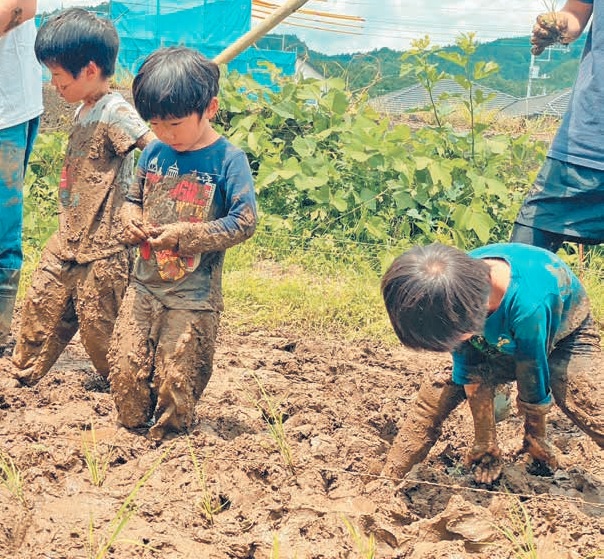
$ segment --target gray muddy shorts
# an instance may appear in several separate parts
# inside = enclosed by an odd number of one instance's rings
[[[562,235],[582,244],[598,244],[604,241],[604,171],[580,166],[547,157],[542,167],[517,216],[516,223],[526,226]]]

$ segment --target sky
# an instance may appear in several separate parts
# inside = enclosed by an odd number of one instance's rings
[[[385,47],[401,51],[409,48],[412,40],[429,35],[432,44],[442,46],[453,43],[460,32],[475,32],[477,41],[488,42],[498,38],[529,35],[536,16],[545,10],[545,0],[448,0],[329,0],[309,0],[303,9],[362,17],[363,22],[338,20],[340,25],[333,25],[328,18],[295,14],[272,32],[294,34],[303,39],[312,50],[332,55],[341,53],[364,52]],[[93,5],[101,2],[94,0],[38,0],[39,11],[49,11],[62,6],[83,5]],[[321,27],[321,31],[309,27]]]

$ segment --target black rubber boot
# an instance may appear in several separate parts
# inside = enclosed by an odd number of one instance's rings
[[[13,313],[19,285],[20,274],[20,270],[0,268],[0,356],[2,356],[7,346],[11,330],[11,325]]]

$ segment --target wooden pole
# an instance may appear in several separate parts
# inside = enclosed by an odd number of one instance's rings
[[[270,15],[231,45],[225,49],[212,60],[218,64],[223,64],[229,62],[254,42],[265,35],[286,18],[308,2],[308,0],[288,0]]]

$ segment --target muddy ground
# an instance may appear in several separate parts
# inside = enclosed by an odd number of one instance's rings
[[[550,415],[550,435],[560,453],[562,466],[553,477],[540,477],[527,472],[526,457],[519,454],[522,420],[514,413],[499,425],[500,441],[507,464],[501,481],[490,488],[476,485],[462,463],[473,433],[466,402],[446,422],[443,435],[424,463],[414,468],[402,482],[367,475],[375,461],[382,462],[423,375],[440,366],[444,358],[370,343],[350,344],[338,339],[313,338],[296,332],[251,332],[237,335],[222,326],[214,374],[197,408],[199,420],[191,433],[159,444],[117,426],[113,402],[105,384],[96,376],[77,339],[50,373],[34,388],[2,388],[0,392],[0,450],[12,458],[23,476],[23,497],[21,501],[0,484],[0,558],[86,558],[111,537],[119,509],[133,499],[127,510],[132,513],[107,556],[118,558],[334,558],[374,557],[362,549],[372,535],[376,542],[375,557],[425,559],[498,558],[519,557],[502,531],[509,527],[532,529],[542,558],[589,558],[604,550],[602,514],[604,506],[602,451],[557,410]],[[111,451],[105,482],[100,487],[94,486],[84,456],[85,440],[91,449],[92,424],[101,457]],[[291,451],[291,466],[269,433],[269,403],[282,410],[285,439]],[[203,514],[204,499],[212,503],[213,519]],[[161,458],[146,483],[145,476]]]
[[[474,433],[466,402],[445,422],[443,435],[424,462],[414,468],[404,480],[389,480],[370,474],[376,463],[382,463],[423,376],[445,364],[447,359],[371,342],[357,343],[294,331],[232,333],[226,319],[220,331],[214,374],[198,406],[198,422],[190,434],[157,444],[141,434],[118,427],[109,388],[94,372],[77,338],[49,374],[34,388],[0,387],[0,447],[5,463],[11,458],[22,476],[23,497],[15,496],[0,482],[0,559],[120,558],[209,559],[237,558],[306,559],[316,558],[495,559],[523,557],[504,534],[506,530],[519,534],[518,541],[536,542],[539,559],[588,559],[603,554],[604,472],[603,452],[556,409],[549,416],[550,435],[561,456],[561,468],[551,477],[540,477],[527,470],[526,456],[520,455],[522,420],[515,411],[497,427],[506,464],[501,480],[491,487],[477,486],[462,465]],[[92,433],[102,462],[108,456],[106,478],[100,487],[93,484],[85,459],[85,446],[93,450]],[[283,413],[284,438],[291,452],[291,465],[269,434],[271,403]],[[44,128],[64,127],[65,107],[59,104],[45,116]],[[0,360],[0,379],[6,377],[7,360]],[[120,518],[124,527],[109,546]],[[370,538],[375,538],[375,555],[369,551]],[[46,95],[47,110],[56,100]],[[214,514],[203,513],[206,501]]]

